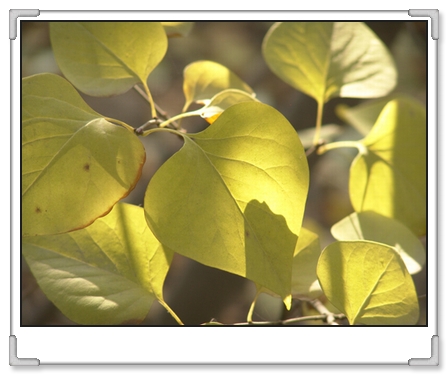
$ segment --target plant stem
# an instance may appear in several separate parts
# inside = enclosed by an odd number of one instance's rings
[[[150,105],[151,111],[151,117],[153,118],[157,118],[157,113],[156,109],[155,104],[152,97],[149,89],[146,83],[147,82],[143,82],[143,85],[147,99]]]
[[[247,322],[252,323],[252,319],[254,310],[256,303],[257,300],[261,292],[262,291],[258,288],[257,287],[257,291],[253,301],[248,312],[247,317]]]
[[[159,302],[168,312],[176,321],[179,325],[183,326],[184,325],[183,323],[174,311],[170,308],[168,304],[164,303],[166,302],[162,300],[159,300]]]
[[[322,124],[323,111],[324,105],[324,101],[322,100],[318,102],[316,121],[316,128],[313,143],[314,147],[318,145],[320,140],[320,136]]]
[[[308,302],[320,313],[326,317],[325,321],[326,319],[327,324],[332,325],[339,325],[339,324],[335,322],[335,314],[329,311],[326,307],[320,300],[316,299]]]
[[[259,326],[270,326],[275,325],[280,326],[285,325],[289,325],[301,322],[308,321],[322,320],[324,321],[328,319],[328,314],[319,314],[321,315],[305,316],[293,318],[284,320],[270,321],[251,321],[232,324],[227,324],[230,326],[250,326],[254,325]],[[342,314],[331,314],[336,319],[344,319],[346,315]],[[208,323],[202,325],[227,325],[216,321],[213,321]],[[337,323],[333,324],[337,326]]]
[[[358,141],[338,141],[340,142],[335,142],[327,144],[325,144],[321,146],[317,149],[317,154],[320,155],[332,149],[341,148],[357,148],[361,154],[365,155],[368,153],[367,149],[364,144]]]
[[[197,116],[199,115],[199,111],[193,111],[191,112],[181,113],[168,119],[160,124],[159,126],[162,128],[167,126],[168,125],[179,119],[187,117]],[[180,130],[182,129],[177,129]]]

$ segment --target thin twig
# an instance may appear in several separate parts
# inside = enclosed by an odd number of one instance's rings
[[[333,313],[329,311],[326,307],[320,300],[316,299],[308,302],[320,313],[326,316],[325,320],[327,324],[332,325],[339,325],[339,324],[335,322],[336,318],[336,314]]]

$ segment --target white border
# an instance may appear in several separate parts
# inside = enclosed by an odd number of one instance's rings
[[[431,358],[431,337],[437,334],[437,304],[432,302],[428,307],[428,327],[248,327],[116,327],[112,328],[94,327],[20,327],[20,214],[20,170],[16,161],[12,173],[12,241],[11,334],[17,337],[17,358],[38,358],[41,364],[258,364],[398,364],[407,365],[410,358]],[[158,11],[115,12],[49,11],[40,10],[40,16],[35,20],[104,19],[181,20],[290,20],[294,19],[343,20],[428,20],[428,17],[410,17],[406,11],[349,11],[345,12],[321,11],[238,12],[234,11],[204,12]],[[428,301],[437,301],[436,246],[436,206],[437,148],[430,146],[428,156],[428,202],[429,206],[428,225],[429,260],[428,267]],[[17,23],[17,39],[11,43],[12,117],[12,160],[20,160],[20,70],[15,67],[20,67],[20,27]],[[437,145],[436,112],[437,95],[436,88],[436,71],[437,43],[429,36],[428,71],[428,116],[429,122],[428,145]]]

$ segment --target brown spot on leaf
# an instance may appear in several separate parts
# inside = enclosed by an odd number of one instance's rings
[[[245,236],[248,237],[250,236],[250,232],[247,230],[245,230]]]
[[[90,169],[90,164],[89,163],[85,163],[83,167],[84,171],[88,172]]]
[[[36,207],[35,209],[35,213],[38,214],[40,214],[42,212],[40,207]]]

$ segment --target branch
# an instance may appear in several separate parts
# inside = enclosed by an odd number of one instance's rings
[[[224,324],[213,320],[207,323],[201,324],[204,325],[241,326],[276,326],[291,325],[299,322],[308,321],[320,320],[324,321],[328,321],[329,314],[333,317],[333,321],[338,319],[339,320],[345,319],[345,314],[333,314],[329,312],[328,314],[315,315],[311,316],[307,316],[292,318],[284,320],[270,321],[255,321],[245,322],[230,324]],[[332,325],[338,325],[336,322]]]
[[[335,314],[329,311],[321,301],[317,299],[308,302],[320,313],[325,316],[325,320],[327,324],[332,325],[340,325],[334,321],[336,320],[338,315],[344,315],[342,314]]]

